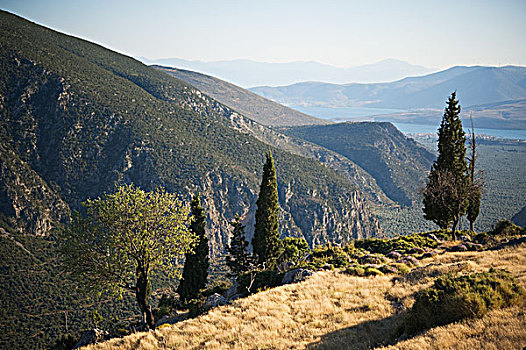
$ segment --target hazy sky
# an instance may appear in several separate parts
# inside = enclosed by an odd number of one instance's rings
[[[376,1],[372,0],[350,1],[267,0],[255,1],[203,1],[167,0],[163,1],[109,0],[78,1],[74,0],[0,0],[0,8],[60,31],[87,39],[131,56],[144,56],[153,59],[171,57],[206,61],[245,58],[268,62],[315,61],[344,67],[372,63],[388,58],[394,58],[434,68],[443,68],[454,65],[504,65],[509,64],[526,65],[526,0],[469,1],[455,0]]]

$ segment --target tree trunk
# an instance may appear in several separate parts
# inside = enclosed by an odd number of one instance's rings
[[[147,271],[142,267],[138,265],[136,275],[137,280],[136,285],[136,298],[140,309],[143,315],[143,320],[149,329],[154,329],[154,325],[155,325],[151,307],[148,302],[148,293],[149,281]]]
[[[456,230],[458,223],[458,218],[456,218],[453,220],[452,233],[452,239],[455,240],[456,240]]]
[[[470,220],[470,231],[474,233],[475,232],[474,229],[474,220]]]

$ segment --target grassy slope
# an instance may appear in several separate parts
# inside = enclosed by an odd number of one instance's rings
[[[412,338],[398,341],[391,336],[393,332],[401,323],[404,313],[397,313],[392,301],[397,300],[404,309],[411,306],[414,293],[431,285],[433,280],[424,273],[397,281],[391,276],[362,278],[344,275],[336,270],[316,274],[302,283],[274,288],[237,301],[230,305],[214,309],[206,315],[148,333],[138,333],[127,337],[88,347],[87,349],[222,349],[226,348],[249,349],[347,349],[351,346],[355,349],[385,348],[390,349],[477,349],[521,349],[526,343],[526,317],[522,309],[512,308],[492,311],[481,319],[469,320],[434,328]],[[481,271],[493,266],[506,269],[512,272],[522,286],[526,286],[526,245],[497,251],[450,253],[420,261],[424,272]]]

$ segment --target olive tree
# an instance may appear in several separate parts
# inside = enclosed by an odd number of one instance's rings
[[[164,271],[169,274],[176,273],[175,263],[187,252],[191,250],[195,237],[187,228],[189,219],[188,210],[174,195],[160,188],[152,192],[146,192],[133,185],[125,185],[116,188],[114,193],[104,195],[96,199],[89,199],[83,203],[86,209],[86,216],[75,213],[68,228],[61,232],[60,247],[63,266],[73,279],[78,281],[80,286],[93,291],[104,291],[119,294],[124,291],[134,293],[145,324],[150,328],[154,328],[154,321],[149,301],[151,273]]]

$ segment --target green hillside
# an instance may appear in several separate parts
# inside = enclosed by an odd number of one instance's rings
[[[403,206],[410,206],[420,201],[419,190],[425,183],[427,173],[435,156],[413,140],[405,136],[390,123],[378,123],[362,122],[360,123],[342,123],[319,126],[304,126],[284,129],[283,132],[302,138],[325,147],[342,155],[359,165],[375,178],[376,182],[388,197]]]
[[[52,31],[5,12],[0,12],[0,170],[0,209],[5,232],[1,254],[4,288],[2,301],[6,315],[1,322],[0,349],[9,344],[22,348],[41,348],[65,329],[64,312],[68,311],[70,331],[77,331],[91,309],[72,302],[66,291],[69,282],[57,273],[53,259],[57,256],[51,231],[65,222],[71,210],[78,209],[81,202],[111,189],[115,183],[134,183],[147,191],[161,185],[188,201],[191,193],[201,191],[208,218],[208,232],[212,257],[220,255],[228,238],[228,223],[236,212],[243,214],[249,228],[255,208],[255,199],[267,145],[235,126],[231,120],[235,112],[180,80],[97,45]],[[344,242],[357,237],[373,236],[380,232],[377,222],[369,212],[365,201],[353,183],[343,175],[322,165],[317,161],[272,148],[277,166],[281,213],[281,235],[304,236],[312,246],[329,241]],[[39,301],[37,310],[20,306],[24,297]],[[131,310],[121,303],[112,313],[125,313]],[[27,237],[23,250],[17,248],[20,237]],[[59,313],[52,299],[63,305]],[[40,275],[39,279],[25,272],[30,270]],[[46,336],[40,335],[44,323]],[[109,314],[105,305],[102,313]],[[38,272],[43,265],[47,271]]]

